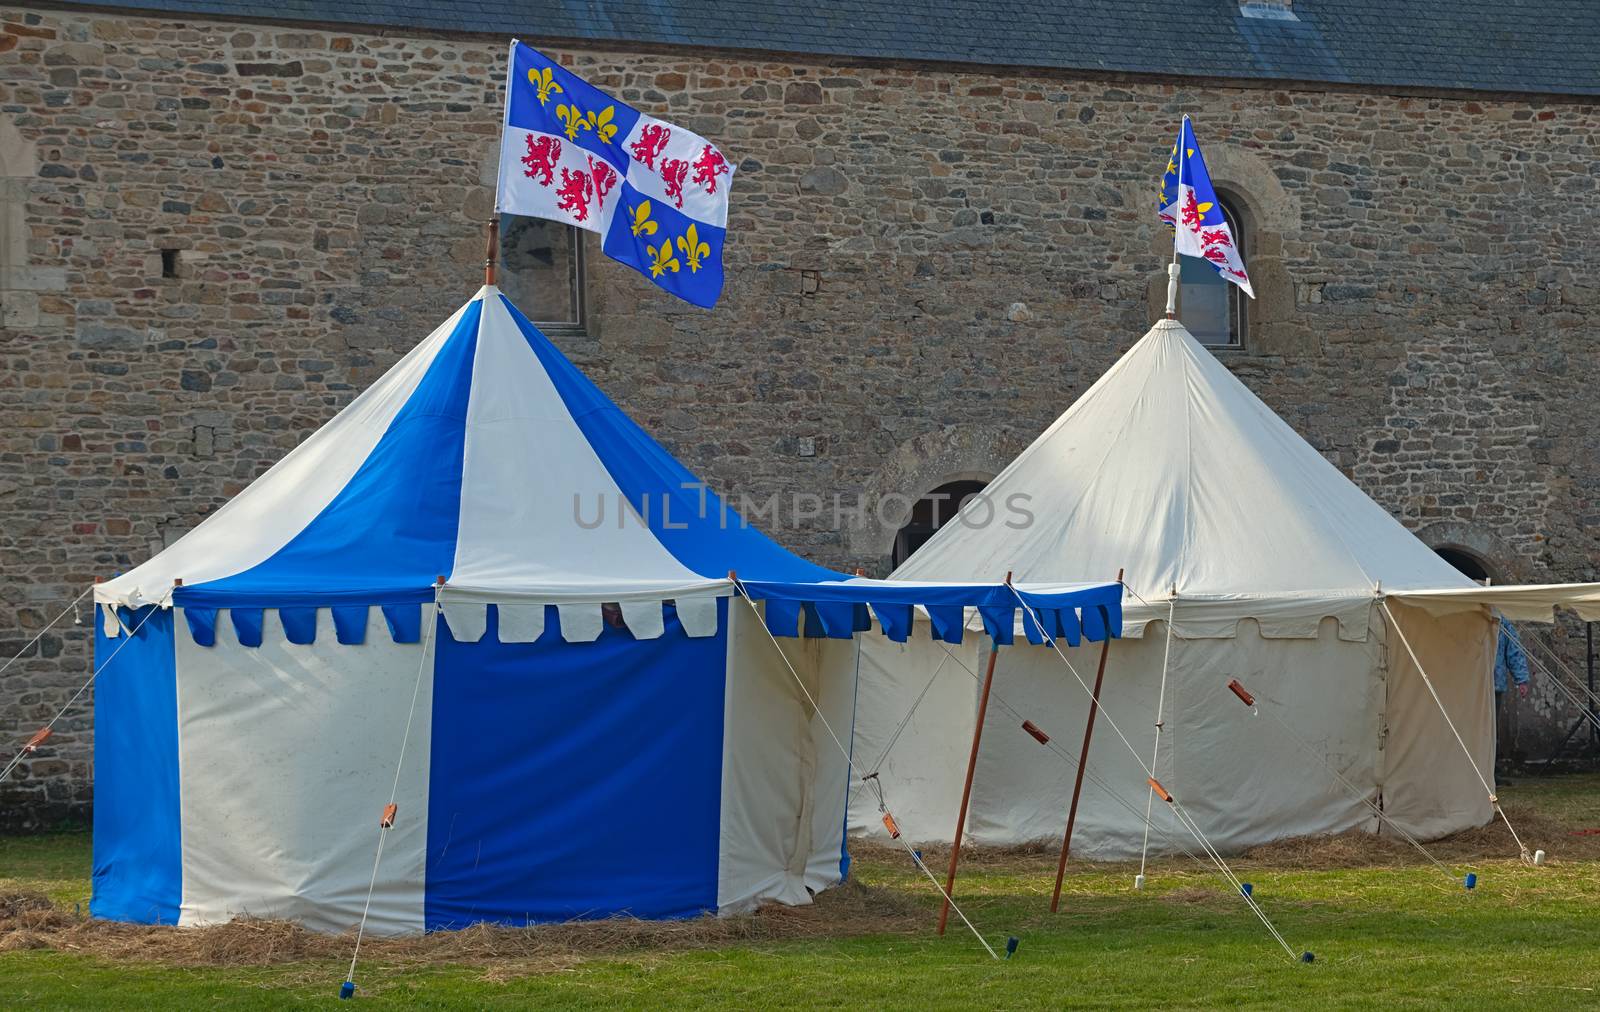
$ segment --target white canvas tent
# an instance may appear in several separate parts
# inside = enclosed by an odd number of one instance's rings
[[[1020,581],[1071,581],[1126,571],[1125,637],[1112,645],[1089,767],[1122,799],[1086,784],[1072,849],[1079,855],[1121,858],[1141,852],[1146,778],[1122,737],[1149,763],[1159,702],[1164,724],[1156,772],[1220,847],[1236,849],[1281,837],[1378,827],[1376,818],[1299,745],[1235,700],[1225,683],[1236,677],[1406,831],[1429,838],[1484,823],[1493,815],[1488,793],[1393,628],[1405,633],[1483,778],[1493,778],[1492,663],[1496,632],[1491,605],[1514,618],[1549,620],[1559,604],[1600,619],[1600,585],[1481,588],[1450,567],[1306,443],[1175,321],[1161,321],[984,490],[991,504],[1023,496],[1033,521],[1021,527],[981,520],[995,511],[968,507],[892,575],[896,580],[965,579],[1013,572]],[[1001,652],[983,741],[968,826],[972,839],[997,845],[1061,837],[1072,786],[1073,770],[1019,729],[1019,713],[1077,752],[1087,717],[1088,694],[1050,647],[1034,646]],[[975,710],[975,681],[947,662],[884,764],[884,778],[912,796],[899,822],[918,841],[950,840]],[[905,646],[869,640],[864,650],[855,750],[877,756],[941,659],[942,644],[914,640]],[[1158,804],[1152,850],[1192,843]],[[1092,682],[1098,646],[1065,650],[1080,676]],[[850,813],[853,832],[873,834],[876,814],[858,800]],[[985,645],[969,641],[960,660],[976,671]]]

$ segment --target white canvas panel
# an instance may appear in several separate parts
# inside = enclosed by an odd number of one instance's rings
[[[498,628],[500,641],[510,643],[531,643],[537,641],[543,632],[546,606],[542,604],[497,604],[499,624]]]
[[[959,797],[975,716],[976,684],[965,668],[978,669],[981,636],[969,635],[957,646],[932,641],[926,620],[918,620],[907,643],[895,644],[876,629],[857,635],[861,642],[861,666],[852,749],[863,775],[877,769],[885,797],[905,839],[913,843],[950,841],[959,806]],[[852,835],[888,840],[874,793],[853,784],[848,826]],[[926,687],[927,692],[893,746],[885,753],[896,729]]]
[[[805,886],[815,893],[838,883],[849,794],[853,786],[849,757],[853,751],[851,731],[855,709],[859,647],[863,632],[852,639],[802,640],[808,666],[815,672],[815,681],[810,687],[818,707],[809,721],[813,752],[816,758],[810,836],[811,849],[805,873]],[[791,641],[780,639],[787,649]]]
[[[738,599],[729,605],[718,881],[718,909],[723,914],[749,911],[765,899],[794,904],[807,904],[806,871],[811,855],[811,789],[816,775],[816,749],[803,696],[774,644],[748,605]],[[779,639],[786,650],[799,641]]]
[[[261,648],[240,647],[226,612],[219,613],[215,647],[200,647],[182,630],[176,637],[183,893],[181,925],[216,923],[244,915],[299,920],[315,930],[337,932],[356,926],[367,893],[382,810],[389,798],[423,652],[422,644],[394,644],[378,608],[372,608],[364,645],[337,644],[329,611],[320,610],[316,641],[302,646],[286,642],[276,612],[267,611]],[[432,657],[425,668],[401,775],[396,826],[389,832],[367,927],[375,934],[415,932],[423,929],[432,685]]]
[[[1341,830],[1370,823],[1365,806],[1348,794],[1315,759],[1244,707],[1224,686],[1236,676],[1353,782],[1375,790],[1376,734],[1382,691],[1372,659],[1376,646],[1342,640],[1329,619],[1316,639],[1265,639],[1246,621],[1234,640],[1174,640],[1166,703],[1166,730],[1156,775],[1187,807],[1216,845],[1235,850],[1282,837]],[[1045,730],[1054,745],[1076,761],[1081,748],[1090,697],[1050,648],[1020,645],[1001,648],[973,790],[967,837],[977,843],[999,845],[1061,840],[1072,792],[1075,768],[1021,729],[1023,718]],[[1096,725],[1074,835],[1073,854],[1106,860],[1138,856],[1148,787],[1141,764],[1150,760],[1166,624],[1153,621],[1142,639],[1113,642]],[[934,736],[945,741],[941,778],[927,778],[919,793],[929,806],[943,803],[945,816],[911,838],[948,843],[952,836],[978,695],[976,680],[962,674],[964,699],[942,703]],[[1153,813],[1152,852],[1174,852],[1197,845],[1157,799]],[[1089,644],[1063,650],[1086,684],[1092,688],[1101,645]],[[852,830],[879,833],[860,801],[852,808]],[[869,658],[883,652],[864,649],[862,699],[868,699]],[[903,828],[916,818],[903,801],[894,811]],[[1113,722],[1139,752],[1137,760],[1119,738]],[[987,644],[970,662],[981,675]],[[892,727],[904,713],[903,706],[891,722],[880,716],[873,724]],[[858,748],[867,706],[863,703],[858,720]],[[955,714],[964,714],[965,730],[957,728]]]
[[[334,418],[311,435],[264,474],[181,539],[144,564],[96,588],[96,601],[135,606],[164,599],[177,577],[190,586],[245,571],[268,559],[310,523],[340,492],[359,469],[421,381],[438,352],[458,324],[469,303],[463,306]]]
[[[1552,622],[1556,608],[1570,608],[1585,621],[1600,621],[1600,583],[1544,585],[1509,585],[1407,593],[1395,596],[1406,603],[1439,615],[1462,611],[1473,611],[1490,605],[1512,620]]]
[[[602,608],[595,604],[562,604],[557,606],[561,636],[567,643],[583,643],[596,641],[603,631],[604,621]]]
[[[619,604],[624,622],[634,639],[652,639],[660,637],[664,631],[663,603],[659,601],[645,600],[643,601],[626,601]]]
[[[1419,839],[1431,839],[1486,823],[1494,817],[1485,789],[1398,636],[1385,627],[1389,669],[1387,677],[1387,732],[1383,756],[1384,810],[1396,823]],[[1389,608],[1428,673],[1448,715],[1468,745],[1482,775],[1493,786],[1495,745],[1492,674],[1498,633],[1497,623],[1482,611],[1435,616],[1391,600]]]
[[[487,289],[475,358],[464,451],[461,515],[451,586],[481,590],[547,590],[555,601],[565,592],[591,592],[622,579],[666,585],[693,586],[705,581],[676,561],[642,522],[622,510],[623,499],[615,482],[568,411],[542,365],[494,290]],[[530,495],[529,475],[544,477]]]
[[[686,635],[692,637],[702,637],[716,635],[718,623],[718,606],[716,597],[702,593],[692,596],[680,595],[674,600],[680,622]],[[728,607],[731,612],[742,604],[741,598],[730,598]],[[749,605],[744,605],[747,611]]]
[[[487,627],[487,605],[480,602],[451,599],[441,601],[440,606],[451,635],[458,642],[478,642],[483,636]]]

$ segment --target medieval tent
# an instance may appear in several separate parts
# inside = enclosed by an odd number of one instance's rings
[[[798,904],[842,877],[847,760],[829,739],[849,736],[858,666],[853,636],[876,621],[887,637],[906,640],[914,606],[935,618],[935,634],[960,643],[968,610],[1004,637],[1022,603],[1099,639],[1120,630],[1120,589],[1113,585],[1031,587],[913,584],[851,579],[795,557],[749,526],[603,395],[496,289],[487,286],[352,403],[197,528],[146,563],[98,587],[93,914],[109,919],[194,925],[249,915],[295,919],[330,932],[355,926],[371,891],[368,931],[397,934],[487,921],[516,924],[618,914],[660,918],[745,910],[766,899]]]
[[[1600,619],[1600,585],[1482,588],[1446,564],[1281,420],[1175,321],[1160,321],[984,490],[985,504],[971,503],[897,570],[892,579],[967,579],[1012,571],[1022,580],[1069,580],[1126,570],[1125,636],[1111,645],[1089,765],[1104,783],[1085,786],[1072,852],[1101,858],[1139,855],[1144,843],[1148,764],[1218,847],[1236,849],[1278,838],[1380,826],[1371,808],[1321,767],[1324,761],[1409,833],[1432,838],[1491,819],[1494,733],[1490,674],[1497,633],[1491,606],[1514,618],[1550,620],[1557,604]],[[989,708],[968,825],[974,841],[1007,844],[1062,837],[1074,772],[1017,729],[1019,713],[1077,750],[1087,720],[1089,695],[1050,647],[1025,646],[1000,655],[993,692],[1010,706]],[[927,673],[949,647],[921,640],[902,645],[870,641],[864,649],[855,749],[874,755],[913,713],[883,768],[921,789],[900,825],[915,840],[950,840],[974,714],[974,682],[959,671],[929,683]],[[1237,678],[1317,755],[1241,704],[1225,686]],[[1157,801],[1151,849],[1195,844]],[[1033,519],[1027,524],[982,522],[1007,502],[1023,502]],[[1098,647],[1063,651],[1085,682],[1094,679]],[[853,832],[875,832],[870,806],[858,803],[850,813]],[[981,643],[960,647],[962,667],[976,670]]]

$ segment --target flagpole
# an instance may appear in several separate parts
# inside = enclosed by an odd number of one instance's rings
[[[1178,229],[1181,225],[1183,170],[1185,158],[1184,142],[1188,129],[1189,118],[1185,115],[1182,121],[1176,152],[1177,175],[1175,188],[1173,254],[1168,270],[1168,285],[1166,315],[1167,320],[1176,320],[1176,306],[1180,272],[1179,252],[1178,247],[1179,238]]]

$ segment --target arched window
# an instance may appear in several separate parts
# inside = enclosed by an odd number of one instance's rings
[[[1441,559],[1469,578],[1480,583],[1490,581],[1495,575],[1491,563],[1472,552],[1456,547],[1437,547],[1433,550]]]
[[[1247,327],[1248,298],[1238,286],[1226,280],[1206,262],[1194,257],[1180,257],[1180,320],[1196,339],[1207,346],[1243,348]],[[1237,204],[1219,192],[1218,200],[1248,272],[1250,259],[1244,222],[1234,208]]]
[[[925,495],[912,508],[909,518],[896,535],[891,560],[892,568],[897,568],[925,543],[945,524],[956,517],[962,505],[971,497],[981,492],[988,482],[977,480],[958,480],[942,484]]]

